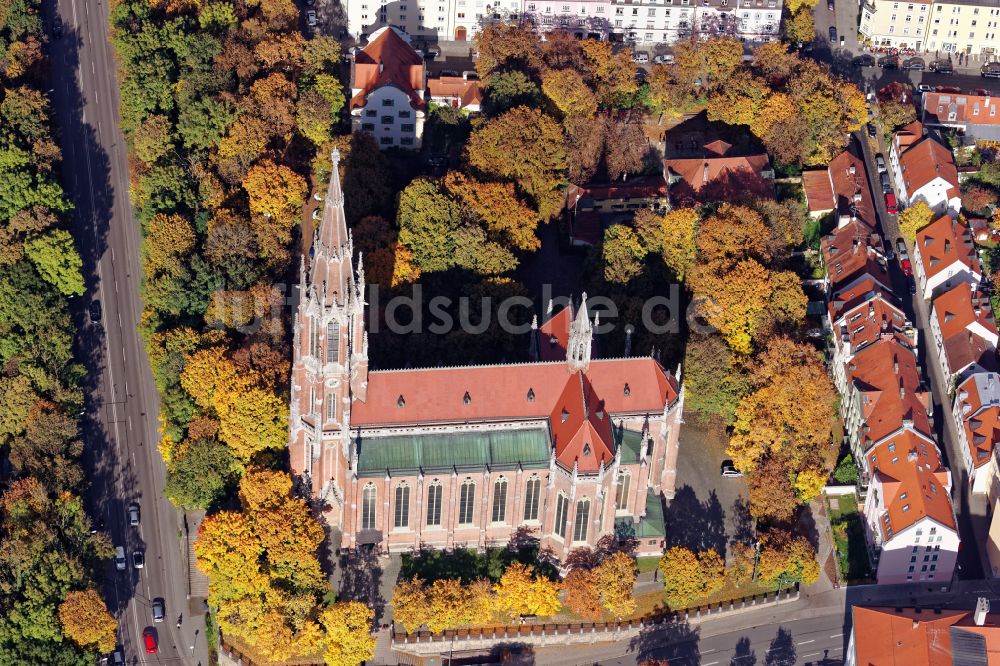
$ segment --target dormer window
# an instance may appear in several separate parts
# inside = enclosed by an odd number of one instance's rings
[[[466,406],[467,405],[471,403],[471,397],[470,392],[466,391],[463,397],[463,402]]]
[[[528,392],[526,397],[528,402],[533,402],[535,399],[535,394],[532,388],[529,388]]]
[[[405,400],[402,394],[400,394],[397,400],[397,407],[401,408],[405,406]]]
[[[583,455],[586,456],[590,456],[591,452],[591,448],[589,444],[590,443],[585,443],[583,449]]]
[[[630,396],[631,391],[629,383],[625,383],[623,390],[623,395],[626,397]]]
[[[568,420],[569,414],[569,412],[564,408],[561,413],[561,422],[564,423]]]

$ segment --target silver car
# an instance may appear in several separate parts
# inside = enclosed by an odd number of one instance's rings
[[[140,520],[140,509],[138,503],[134,502],[131,502],[128,507],[128,512],[129,522],[130,526],[135,527],[139,526]]]
[[[164,600],[161,598],[157,598],[152,601],[151,609],[154,622],[163,622],[165,615]]]
[[[887,171],[886,164],[883,156],[880,154],[876,155],[875,159],[878,172],[882,173]]]
[[[127,567],[127,563],[123,546],[119,546],[115,548],[114,562],[116,569],[120,571],[124,571]]]

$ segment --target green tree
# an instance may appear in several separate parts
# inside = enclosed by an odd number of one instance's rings
[[[228,127],[235,117],[232,107],[226,102],[207,97],[190,102],[180,107],[176,129],[184,146],[194,150],[206,150],[216,145],[225,133]]]
[[[25,251],[42,277],[65,295],[83,295],[85,287],[81,271],[83,262],[76,250],[72,236],[64,230],[54,230],[25,243]]]
[[[229,448],[221,443],[206,439],[200,439],[189,443],[180,453],[175,455],[169,465],[164,493],[176,506],[187,509],[208,509],[224,497],[236,474],[237,465]]]
[[[399,241],[413,252],[414,261],[423,272],[432,272],[446,270],[456,262],[454,233],[461,223],[460,212],[455,202],[443,192],[438,182],[418,177],[400,193],[397,220],[399,228]]]
[[[484,109],[489,116],[497,116],[517,106],[536,107],[541,99],[541,93],[537,85],[533,82],[521,71],[514,70],[494,73],[486,80],[485,91]]]
[[[848,485],[852,485],[856,483],[858,479],[858,470],[857,465],[852,455],[848,452],[837,465],[834,472],[834,479],[839,483]]]
[[[609,227],[605,232],[602,247],[602,254],[604,269],[604,277],[606,281],[617,284],[627,284],[642,272],[646,251],[639,237],[633,229],[623,224],[617,224]]]

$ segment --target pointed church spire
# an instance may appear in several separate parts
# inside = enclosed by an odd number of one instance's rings
[[[347,244],[348,238],[346,220],[344,212],[344,198],[341,186],[339,172],[340,150],[334,149],[331,154],[332,167],[324,205],[324,209],[318,233],[319,240],[326,249],[335,251]]]
[[[588,369],[592,351],[593,325],[589,318],[587,307],[587,295],[583,292],[580,308],[571,324],[567,348],[567,361],[571,372],[584,371]]]

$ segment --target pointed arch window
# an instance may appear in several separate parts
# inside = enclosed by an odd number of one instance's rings
[[[406,482],[402,482],[395,488],[394,525],[395,528],[407,528],[409,525],[409,511],[410,489]]]
[[[554,529],[556,534],[561,538],[565,538],[567,523],[569,499],[561,493],[557,496],[557,502]]]
[[[540,491],[540,479],[536,474],[527,480],[525,495],[524,516],[524,521],[538,521],[538,514]]]
[[[615,497],[615,504],[617,512],[627,510],[630,489],[631,473],[627,470],[621,470],[618,475],[616,482]]]
[[[475,495],[475,482],[470,479],[466,479],[461,486],[460,496],[459,517],[458,521],[460,525],[469,525],[473,523]]]
[[[501,476],[494,483],[493,493],[492,520],[493,523],[502,523],[506,521],[507,489],[507,480]]]
[[[339,362],[340,335],[340,327],[337,321],[332,321],[327,324],[326,339],[326,363],[335,363]]]
[[[319,346],[319,326],[316,317],[310,317],[309,322],[309,355],[313,357],[317,357]]]
[[[441,525],[441,512],[443,488],[439,481],[434,481],[429,485],[428,492],[426,522],[428,527],[437,527]]]
[[[577,502],[574,529],[574,536],[573,540],[576,542],[582,542],[587,540],[590,509],[590,500],[585,498]]]
[[[336,409],[336,404],[337,400],[336,395],[331,395],[327,401],[327,419],[330,423],[336,421],[337,414]]]
[[[361,525],[362,529],[367,530],[375,529],[376,503],[376,489],[373,483],[367,483],[363,490],[362,499]]]

